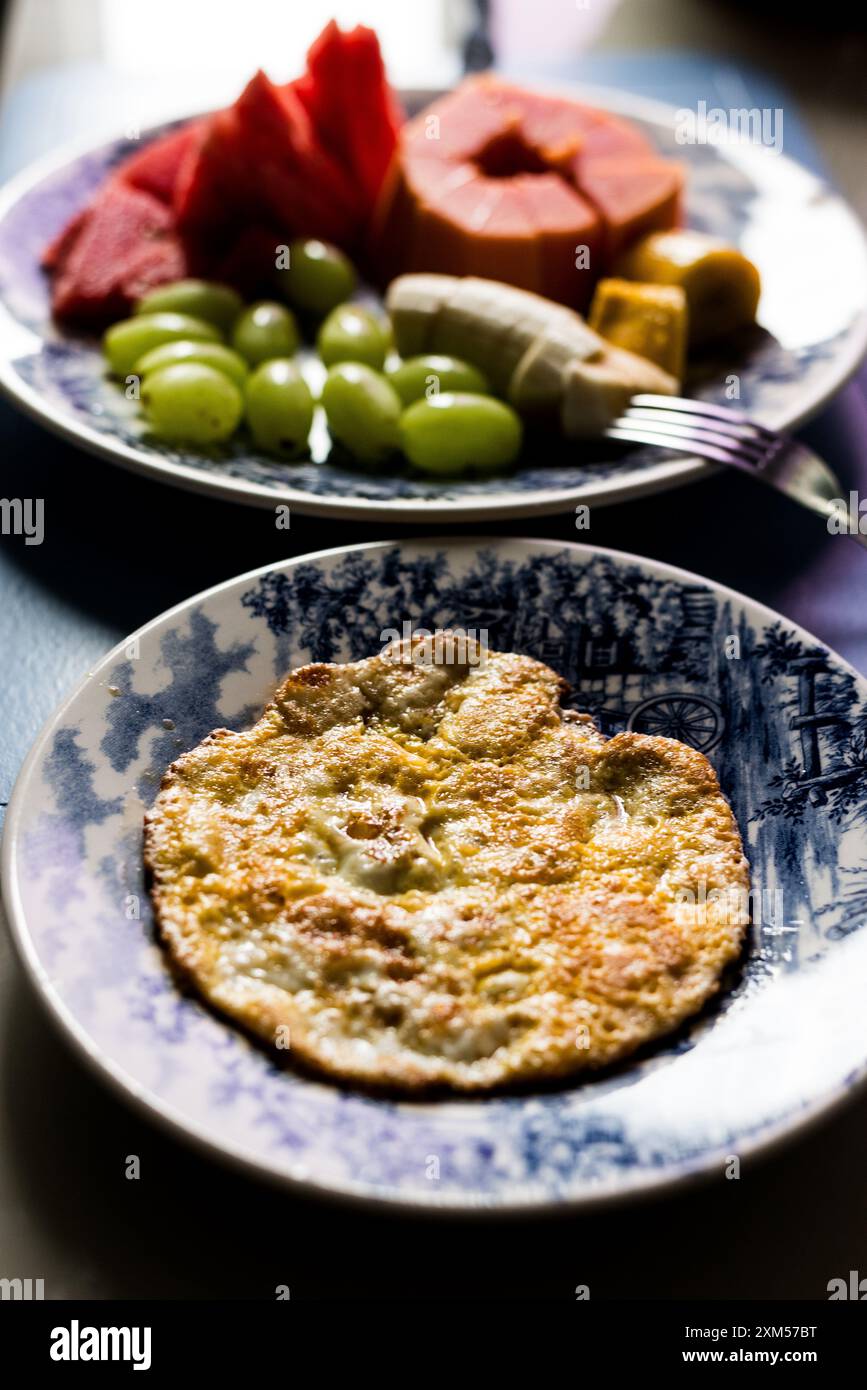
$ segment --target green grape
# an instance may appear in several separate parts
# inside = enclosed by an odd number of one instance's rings
[[[511,407],[491,397],[469,393],[444,393],[415,403],[405,410],[400,421],[402,446],[409,460],[418,468],[431,473],[457,473],[469,468],[499,468],[514,462],[520,451],[522,440],[522,421]]]
[[[162,344],[146,353],[135,363],[134,372],[143,379],[152,372],[180,362],[194,362],[203,364],[220,371],[242,389],[248,376],[248,366],[238,353],[220,343],[179,340]]]
[[[295,454],[306,444],[313,418],[313,399],[309,388],[295,363],[288,359],[273,359],[260,365],[250,376],[246,390],[246,417],[255,442],[265,450],[286,455]]]
[[[270,359],[291,357],[300,347],[300,335],[295,317],[285,306],[273,301],[260,301],[248,307],[237,320],[233,331],[232,340],[234,347],[253,367]]]
[[[225,285],[192,278],[182,280],[161,286],[146,294],[135,306],[135,314],[155,312],[174,312],[188,314],[215,325],[224,333],[228,333],[244,307],[242,298],[236,291]]]
[[[300,309],[318,316],[323,316],[350,297],[355,287],[356,273],[351,261],[336,246],[314,239],[292,241],[289,247],[289,266],[277,272],[279,284],[290,301]]]
[[[441,392],[466,392],[478,394],[488,394],[490,387],[484,375],[475,367],[457,358],[439,355],[414,356],[386,370],[388,378],[406,406]]]
[[[224,374],[205,364],[189,362],[181,362],[151,373],[145,382],[142,391],[142,400],[155,435],[170,442],[197,445],[208,445],[226,440],[239,425],[243,411],[242,393]]]
[[[221,342],[220,331],[212,324],[185,314],[162,312],[136,316],[113,325],[106,332],[103,339],[103,349],[113,375],[123,377],[131,373],[135,364],[150,350],[164,343],[180,340]]]
[[[375,463],[399,447],[399,424],[401,405],[398,395],[381,374],[361,362],[342,362],[329,370],[321,395],[332,437],[362,462]]]
[[[324,364],[329,367],[340,362],[360,362],[379,371],[382,367],[390,344],[390,330],[388,324],[369,310],[354,304],[342,304],[331,312],[320,327],[317,339],[317,347]]]

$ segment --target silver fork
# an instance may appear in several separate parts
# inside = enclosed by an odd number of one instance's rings
[[[840,482],[824,462],[799,441],[753,422],[740,411],[701,401],[653,394],[641,394],[633,396],[623,414],[608,427],[604,436],[614,440],[667,447],[729,465],[773,487],[829,521],[833,517],[839,521],[838,530],[867,548],[867,536],[849,524],[847,503]]]

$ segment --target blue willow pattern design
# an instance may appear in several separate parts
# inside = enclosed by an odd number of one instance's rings
[[[58,728],[41,772],[54,806],[26,836],[24,874],[43,881],[60,923],[47,927],[39,944],[49,971],[64,965],[64,920],[84,890],[86,835],[110,825],[112,840],[98,863],[102,903],[136,902],[142,909],[118,928],[117,914],[103,910],[88,929],[111,935],[112,949],[87,961],[66,989],[67,1002],[86,1015],[108,990],[128,1029],[146,1050],[150,1086],[168,1092],[188,1070],[209,1126],[251,1137],[267,1166],[307,1179],[327,1169],[326,1187],[419,1200],[424,1156],[437,1156],[439,1201],[565,1200],[594,1186],[638,1183],[650,1173],[679,1173],[702,1165],[721,1143],[727,1153],[777,1117],[772,1114],[735,1132],[724,1115],[715,1139],[690,1122],[683,1133],[631,1116],[628,1100],[676,1059],[687,1060],[768,981],[784,979],[861,926],[867,901],[862,865],[838,863],[839,828],[864,820],[866,706],[853,677],[824,650],[773,622],[753,627],[740,604],[704,585],[590,552],[511,553],[507,542],[475,551],[458,567],[443,550],[422,545],[351,551],[272,570],[234,587],[229,598],[205,600],[162,632],[148,694],[138,692],[133,661],[120,661],[106,677],[113,692],[96,746],[76,724]],[[275,681],[294,662],[355,659],[380,648],[383,631],[407,621],[415,626],[486,629],[490,646],[523,651],[551,664],[572,684],[571,702],[592,712],[606,733],[629,727],[676,734],[708,750],[748,841],[754,881],[764,888],[784,887],[785,915],[759,912],[743,964],[717,1002],[690,1026],[602,1078],[529,1096],[509,1095],[430,1107],[375,1098],[300,1076],[177,989],[155,945],[140,858],[140,813],[124,823],[117,799],[98,790],[97,761],[121,777],[136,763],[135,806],[150,804],[166,763],[218,724],[241,727],[257,715],[249,704],[233,707],[224,683],[247,671],[262,632]]]

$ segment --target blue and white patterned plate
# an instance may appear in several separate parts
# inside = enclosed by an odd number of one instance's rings
[[[623,554],[551,541],[493,540],[384,543],[326,552],[247,574],[160,616],[102,662],[45,729],[21,774],[8,815],[3,860],[5,900],[16,941],[38,990],[85,1058],[151,1115],[210,1151],[284,1182],[362,1199],[429,1207],[510,1209],[611,1200],[723,1170],[803,1127],[855,1089],[867,1070],[863,998],[867,966],[867,683],[812,637],[770,611],[693,575]],[[602,1076],[532,1094],[421,1102],[380,1099],[298,1074],[176,987],[156,940],[141,865],[142,819],[167,764],[216,726],[240,727],[253,720],[286,670],[300,661],[356,659],[381,648],[381,633],[404,623],[486,629],[490,645],[543,658],[572,682],[576,700],[608,733],[624,727],[676,734],[708,752],[735,811],[751,859],[754,924],[743,959],[716,1003],[675,1035]]]
[[[258,454],[240,439],[209,455],[173,450],[147,438],[136,406],[104,378],[97,343],[63,333],[51,322],[47,281],[38,264],[44,246],[88,199],[111,168],[131,152],[128,139],[117,139],[95,149],[38,165],[18,177],[0,194],[0,388],[39,421],[84,448],[134,470],[186,488],[261,506],[291,505],[300,512],[385,520],[401,518],[415,522],[481,520],[561,511],[580,503],[611,503],[689,481],[709,471],[711,465],[656,449],[531,445],[511,474],[449,481],[426,478],[400,466],[373,473],[328,456],[328,437],[321,418],[315,422],[310,459],[289,465]],[[660,104],[603,90],[581,89],[582,98],[636,120],[663,153],[687,164],[687,221],[740,246],[759,266],[763,281],[759,328],[697,368],[685,389],[708,399],[737,404],[770,427],[791,428],[819,409],[856,368],[867,347],[867,250],[860,224],[842,200],[821,181],[775,150],[754,144],[677,143],[675,112]],[[163,127],[144,132],[144,141],[163,133]],[[420,100],[408,95],[410,109]]]

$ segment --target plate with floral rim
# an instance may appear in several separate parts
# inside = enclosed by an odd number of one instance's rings
[[[355,467],[331,451],[321,410],[314,421],[309,458],[288,464],[257,452],[241,434],[224,448],[203,454],[169,447],[148,436],[136,405],[105,378],[98,342],[62,331],[51,319],[47,280],[39,264],[43,248],[131,149],[125,136],[85,150],[62,153],[25,170],[0,192],[0,388],[24,411],[77,446],[160,481],[237,502],[267,507],[287,505],[303,513],[373,520],[468,522],[560,512],[581,504],[605,505],[682,484],[711,472],[711,464],[652,447],[577,446],[530,440],[516,468],[505,474],[447,479],[427,477],[397,465],[377,471]],[[739,407],[770,428],[792,429],[820,409],[857,368],[867,348],[867,244],[857,217],[831,187],[777,150],[747,141],[704,139],[699,121],[693,143],[678,143],[678,113],[662,104],[606,89],[581,88],[571,94],[634,121],[663,153],[687,165],[686,221],[740,247],[759,267],[763,282],[758,327],[697,364],[684,389],[691,395]],[[164,125],[140,133],[142,143],[158,137],[171,127]],[[424,97],[408,92],[407,109],[418,109]],[[308,352],[308,370],[316,386],[316,365]]]
[[[485,538],[387,542],[322,552],[254,571],[199,595],[157,618],[105,657],[45,727],[20,775],[6,820],[2,886],[12,932],[35,988],[85,1061],[146,1114],[213,1155],[295,1189],[373,1203],[474,1212],[589,1206],[687,1183],[789,1139],[855,1092],[867,1073],[861,982],[867,970],[867,682],[821,643],[767,608],[698,576],[627,554],[553,541]],[[155,936],[142,862],[142,820],[167,765],[216,726],[239,728],[252,722],[286,670],[307,660],[352,660],[380,649],[386,630],[413,627],[483,629],[492,647],[529,653],[557,669],[572,684],[571,704],[590,713],[606,735],[626,728],[678,737],[707,753],[735,812],[751,863],[751,926],[742,958],[713,1003],[686,1026],[617,1067],[568,1085],[481,1098],[410,1100],[381,1097],[304,1075],[178,989]]]

